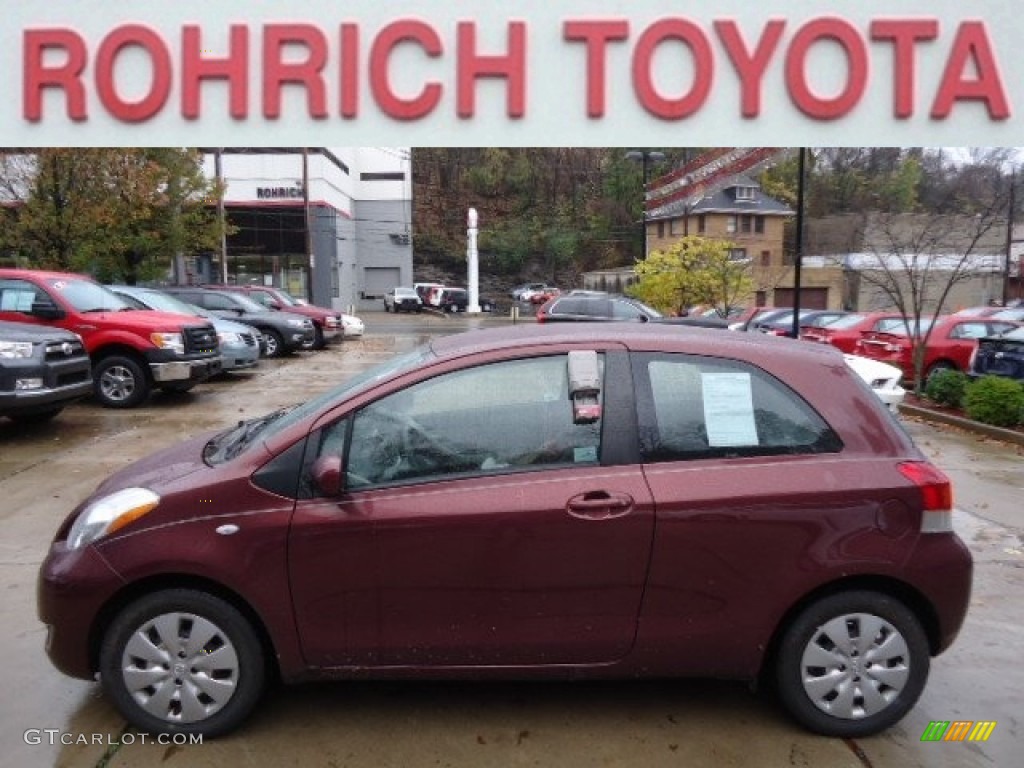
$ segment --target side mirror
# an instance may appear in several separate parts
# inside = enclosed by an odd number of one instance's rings
[[[29,314],[43,319],[52,320],[57,320],[65,318],[66,314],[56,303],[46,300],[37,300],[32,303],[31,309]]]
[[[279,311],[283,309],[282,304],[279,302],[274,301],[269,304],[269,308]]]
[[[323,495],[329,497],[338,497],[344,489],[341,457],[333,455],[319,457],[314,463],[311,472],[311,477],[314,488]]]

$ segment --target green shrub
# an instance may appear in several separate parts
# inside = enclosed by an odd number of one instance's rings
[[[983,423],[1004,427],[1012,427],[1021,423],[1024,416],[1024,385],[1011,379],[995,376],[986,376],[968,385],[963,401],[966,415],[970,418]]]
[[[927,379],[924,393],[927,398],[940,405],[952,407],[960,407],[962,403],[969,380],[968,376],[960,371],[950,369],[937,371]]]

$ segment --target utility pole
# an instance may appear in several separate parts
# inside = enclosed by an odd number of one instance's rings
[[[805,180],[806,148],[802,146],[799,150],[798,175],[798,187],[796,221],[794,268],[793,314],[792,329],[792,335],[794,339],[799,339],[800,317],[800,301],[801,283],[805,197]]]
[[[222,157],[223,148],[217,148],[214,154],[216,183],[218,188],[217,205],[217,215],[220,232],[220,282],[226,285],[228,281],[228,270],[226,228],[226,216],[224,200],[224,191]]]
[[[666,158],[665,154],[659,151],[636,150],[625,153],[625,157],[630,160],[641,163],[643,188],[642,224],[643,228],[643,253],[642,258],[646,259],[649,252],[649,240],[648,231],[646,195],[649,178],[649,167],[652,162],[658,163],[663,162]]]
[[[308,268],[308,277],[306,283],[306,298],[312,305],[313,301],[313,280],[315,268],[315,258],[313,250],[310,208],[309,181],[308,148],[302,147],[302,170],[303,204],[305,231],[305,246]]]
[[[1007,307],[1009,300],[1009,290],[1015,211],[1015,169],[1011,169],[1008,200],[1006,241],[1002,288],[1002,306]]]

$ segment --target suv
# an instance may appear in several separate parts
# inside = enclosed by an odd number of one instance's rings
[[[0,269],[0,320],[20,321],[73,331],[81,337],[91,358],[94,396],[105,406],[120,408],[134,407],[142,403],[154,388],[184,392],[222,370],[217,334],[211,324],[199,318],[173,313],[137,310],[108,289],[85,276],[67,273],[14,269]]]
[[[54,328],[45,328],[26,323],[0,321],[0,417],[5,416],[16,421],[45,421],[55,416],[68,404],[90,393],[92,389],[90,362],[82,339],[72,332]]]
[[[329,341],[340,341],[343,337],[343,318],[340,312],[309,304],[301,303],[281,288],[253,285],[226,285],[205,286],[219,290],[242,293],[268,310],[284,311],[305,316],[312,320],[314,327],[314,340],[311,348],[323,349]]]
[[[453,314],[466,311],[468,304],[468,291],[463,288],[452,288],[446,287],[441,289],[437,297],[436,306],[442,311]],[[480,298],[478,301],[481,312],[490,312],[494,310],[493,303],[488,299]]]
[[[641,321],[661,320],[663,315],[639,301],[628,297],[617,295],[603,295],[575,294],[571,293],[550,298],[536,313],[537,322],[598,321]]]
[[[405,287],[395,287],[386,293],[383,300],[385,312],[393,311],[397,313],[401,311],[414,312],[422,312],[423,302],[419,295],[413,288]]]
[[[159,289],[184,301],[211,311],[218,315],[257,328],[264,336],[267,357],[278,357],[313,345],[316,337],[314,324],[310,318],[287,311],[272,311],[238,292],[197,287],[168,286]]]

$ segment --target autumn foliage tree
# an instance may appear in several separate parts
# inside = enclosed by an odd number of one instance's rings
[[[3,184],[21,198],[6,226],[4,248],[15,255],[18,263],[33,267],[88,272],[104,280],[135,281],[165,275],[175,254],[215,249],[220,240],[219,225],[210,200],[215,199],[219,189],[202,174],[201,154],[195,150],[168,148],[49,148],[26,156],[17,166],[21,179],[6,179]]]
[[[748,261],[732,259],[732,244],[728,241],[697,236],[686,236],[676,241],[666,249],[653,251],[646,259],[637,262],[635,270],[639,280],[630,290],[633,295],[662,310],[682,315],[689,308],[698,304],[712,305],[726,312],[749,294],[753,286]]]

